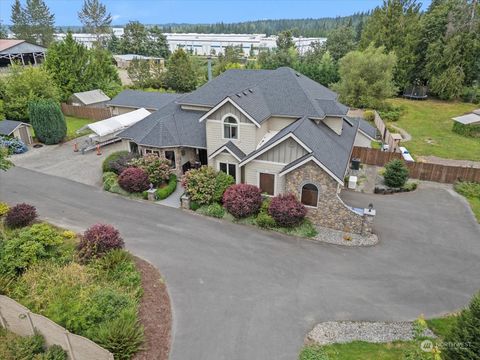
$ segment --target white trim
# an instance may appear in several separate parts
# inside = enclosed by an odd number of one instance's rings
[[[263,163],[279,165],[280,166],[286,166],[287,164],[288,163],[273,162],[275,161],[261,160],[256,159],[251,162],[254,162]]]
[[[239,184],[239,180],[238,178],[240,166],[239,168],[238,164],[226,161],[216,161],[217,167],[217,171],[220,171],[220,164],[222,163],[227,164],[227,174],[229,175],[228,165],[235,165],[235,171],[236,175],[235,173],[235,183],[238,184]]]
[[[310,161],[313,161],[333,178],[341,185],[343,186],[344,184],[343,180],[340,179],[336,176],[327,168],[313,156],[309,156],[309,157],[288,169],[281,172],[280,172],[279,176],[283,176],[290,172],[307,163]]]
[[[225,150],[226,150],[236,159],[240,162],[241,160],[238,156],[233,153],[226,145],[225,143],[224,145],[214,152],[208,156],[208,159],[212,159],[223,152]]]
[[[260,127],[260,124],[254,119],[238,105],[231,99],[228,96],[209,111],[202,116],[199,120],[199,122],[201,122],[206,119],[213,113],[226,103],[229,102],[251,121],[253,123],[258,127]]]
[[[239,140],[240,138],[240,131],[239,127],[240,121],[234,114],[228,113],[222,117],[221,124],[221,130],[222,140]],[[228,138],[224,137],[225,133],[224,131],[225,127],[225,119],[229,118],[227,117],[232,117],[237,122],[236,126],[237,132],[237,137],[235,138]],[[234,124],[230,124],[228,125],[232,125]]]
[[[273,195],[267,194],[266,195],[270,197],[272,197],[278,195],[278,190],[277,192],[278,186],[278,173],[268,170],[257,170],[257,187],[261,189],[260,184],[260,174],[262,173],[267,174],[274,175],[274,190]]]
[[[257,153],[253,156],[246,159],[240,163],[240,167],[246,164],[257,157],[276,146],[280,144],[284,141],[290,138],[294,139],[297,143],[303,147],[309,154],[313,151],[297,138],[294,134],[290,133],[285,136],[279,139],[262,150]]]

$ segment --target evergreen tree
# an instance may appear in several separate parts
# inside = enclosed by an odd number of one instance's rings
[[[137,21],[131,21],[125,26],[124,30],[124,34],[120,42],[120,51],[124,54],[148,55],[148,33],[144,25]]]
[[[452,346],[446,346],[442,351],[442,358],[449,360],[480,360],[480,293],[477,293],[470,302],[469,306],[460,313],[455,324],[445,339],[445,344],[452,344]]]
[[[348,53],[356,48],[355,36],[356,36],[355,32],[352,27],[341,27],[334,30],[329,34],[325,46],[330,53],[334,60],[337,61]]]
[[[101,35],[110,32],[110,28],[112,20],[111,14],[107,12],[106,6],[98,0],[84,0],[84,2],[81,11],[78,12],[79,19],[86,28],[87,32],[95,34],[96,38],[97,44],[101,44]]]
[[[187,92],[192,91],[196,88],[198,79],[197,69],[193,63],[191,57],[182,49],[177,49],[170,57],[167,63],[167,69],[165,82],[167,87],[178,92]]]
[[[292,32],[291,30],[287,30],[282,32],[278,35],[276,42],[277,48],[279,50],[284,50],[288,51],[291,48],[295,48],[295,44],[292,37]]]
[[[149,29],[148,34],[149,32],[149,37],[147,42],[148,46],[147,55],[156,57],[160,57],[167,58],[170,54],[168,43],[166,37],[158,26],[154,26],[153,28]]]
[[[86,78],[90,80],[89,85],[89,89],[100,89],[111,98],[117,95],[122,89],[118,71],[113,61],[111,53],[107,50],[97,47],[99,48],[94,48],[89,51],[89,62],[86,71]]]
[[[332,86],[333,90],[338,92],[342,102],[354,107],[379,107],[385,99],[391,97],[396,91],[393,81],[393,72],[397,58],[393,52],[386,54],[384,47],[376,48],[372,45],[363,51],[353,51],[344,56],[339,62],[339,69],[340,81]]]
[[[53,41],[54,27],[54,16],[43,0],[27,0],[25,8],[21,6],[20,0],[16,0],[12,6],[11,20],[12,22],[12,30],[17,38],[42,45],[47,46]]]
[[[36,136],[38,140],[48,145],[57,144],[63,140],[67,132],[67,125],[58,103],[50,99],[48,100],[38,100],[30,102],[28,107],[30,120]]]

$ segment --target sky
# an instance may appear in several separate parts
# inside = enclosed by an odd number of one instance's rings
[[[185,23],[195,23],[238,22],[250,20],[314,17],[312,18],[343,16],[372,9],[381,4],[383,0],[230,0],[102,0],[114,18],[113,24],[120,25],[132,20],[136,20],[146,24]],[[80,25],[77,14],[84,0],[44,0],[55,15],[56,25]],[[2,24],[10,24],[10,18],[11,6],[14,0],[0,0],[0,20]],[[428,4],[431,0],[424,0],[424,5]],[[21,0],[23,4],[27,0]]]

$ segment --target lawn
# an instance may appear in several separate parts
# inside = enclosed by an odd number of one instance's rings
[[[480,183],[457,182],[454,187],[457,192],[465,197],[469,203],[474,214],[478,222],[480,223]]]
[[[81,134],[77,134],[76,131],[88,124],[93,122],[93,120],[89,119],[80,118],[69,116],[65,116],[65,117],[67,124],[67,132],[66,141],[68,141],[80,136],[87,134],[89,131],[82,132]]]
[[[325,360],[404,360],[406,352],[418,350],[419,345],[419,341],[397,341],[389,343],[372,343],[361,341],[356,341],[348,343],[336,344],[323,346],[315,345],[309,345],[304,347],[299,357],[300,360],[314,360],[318,359]],[[441,339],[447,335],[456,320],[455,315],[448,316],[426,320],[428,327]]]
[[[462,136],[452,131],[453,121],[451,118],[469,112],[478,107],[478,105],[468,103],[440,101],[436,100],[417,101],[402,99],[392,99],[388,101],[393,105],[400,106],[404,108],[399,120],[393,123],[397,126],[402,128],[412,135],[412,140],[404,143],[408,150],[415,156],[424,155],[426,156],[431,155],[443,158],[480,161],[480,139],[475,139]]]

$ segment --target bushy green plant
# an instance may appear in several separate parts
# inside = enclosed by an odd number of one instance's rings
[[[211,167],[207,166],[203,166],[198,169],[192,169],[183,175],[182,180],[182,185],[190,197],[191,200],[201,205],[209,204],[214,201],[216,186],[216,171]]]
[[[259,227],[269,229],[275,227],[276,223],[272,216],[271,216],[266,212],[260,212],[256,218],[255,222]]]
[[[4,215],[8,212],[10,208],[7,203],[3,202],[0,202],[0,217]]]
[[[145,171],[148,175],[149,182],[156,186],[158,186],[163,183],[169,180],[171,173],[171,168],[169,160],[163,159],[153,154],[149,154],[142,157],[131,160],[129,163],[130,166],[137,167]]]
[[[480,199],[480,183],[470,182],[457,182],[454,186],[455,190],[462,195],[466,197],[475,197]]]
[[[40,354],[43,353],[44,347],[44,338],[38,333],[32,336],[20,337],[15,340],[17,341],[10,342],[7,346],[8,349],[14,357],[12,358],[16,360],[33,359],[36,354]]]
[[[48,145],[57,144],[63,140],[67,133],[67,125],[58,103],[53,100],[39,100],[29,103],[29,118],[38,140]]]
[[[176,190],[177,184],[177,177],[175,174],[171,174],[167,186],[162,188],[157,189],[156,193],[155,195],[158,200],[162,200],[167,198],[169,196]]]
[[[405,185],[406,181],[408,180],[409,172],[403,161],[399,160],[400,159],[395,159],[386,164],[385,169],[384,175],[385,184],[390,187],[399,188]]]
[[[402,188],[403,190],[408,191],[415,191],[418,186],[418,182],[407,182]]]
[[[124,311],[120,316],[99,326],[98,330],[95,337],[95,342],[113,353],[116,359],[123,360],[129,360],[140,348],[144,340],[144,334],[142,325],[138,322],[136,314],[130,311]]]
[[[211,204],[202,206],[196,211],[198,212],[208,216],[219,218],[223,218],[225,214],[225,209],[218,203],[213,203]]]
[[[60,250],[59,246],[63,243],[63,238],[54,228],[47,224],[35,224],[30,227],[18,231],[15,236],[10,237],[3,245],[0,250],[0,257],[1,271],[6,274],[18,274],[24,271],[30,266],[42,260],[60,258]]]
[[[42,353],[41,359],[37,359],[40,360],[67,360],[68,358],[67,354],[63,348],[61,346],[57,345],[51,345],[43,355]]]
[[[191,201],[190,204],[190,209],[194,211],[197,211],[202,205],[201,206],[198,202],[194,201]]]
[[[117,182],[118,176],[113,172],[105,172],[103,175],[103,186],[104,190],[109,191]]]
[[[444,359],[449,360],[476,360],[480,359],[480,293],[477,293],[472,299],[469,305],[466,309],[462,310],[450,332],[444,340],[448,344],[454,344],[457,346],[448,346],[444,348],[443,353]]]
[[[478,138],[480,137],[480,125],[478,124],[470,124],[468,125],[459,123],[455,121],[453,124],[452,131],[463,136],[469,137]]]
[[[113,171],[110,166],[110,163],[130,154],[128,151],[122,150],[124,151],[120,151],[114,152],[106,157],[103,162],[102,165],[102,170],[104,173],[107,172],[113,172]]]
[[[215,181],[215,189],[213,201],[217,202],[221,202],[223,198],[223,196],[227,188],[235,183],[235,182],[234,178],[230,175],[229,175],[224,172],[221,171],[217,173]]]
[[[366,110],[364,113],[364,119],[370,122],[373,122],[375,119],[375,115],[374,111],[370,110]]]

